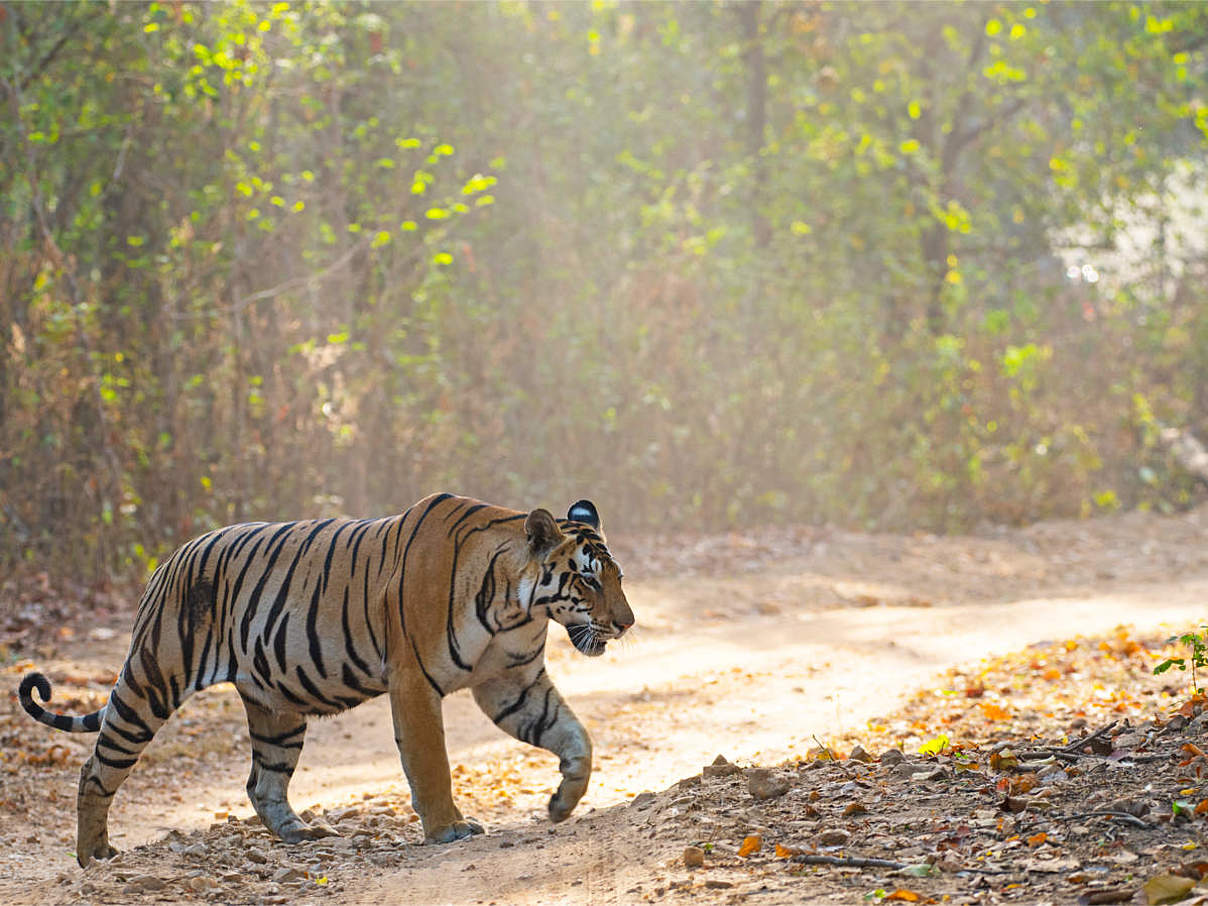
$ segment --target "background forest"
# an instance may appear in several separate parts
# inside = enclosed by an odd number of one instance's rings
[[[138,573],[188,536],[229,521],[396,512],[430,490],[447,489],[521,508],[593,496],[613,528],[720,528],[775,520],[936,531],[1140,506],[1178,509],[1197,491],[1158,438],[1161,425],[1208,433],[1208,256],[1204,153],[1208,124],[1208,6],[1170,3],[65,3],[0,2],[0,566],[45,565],[86,578]]]

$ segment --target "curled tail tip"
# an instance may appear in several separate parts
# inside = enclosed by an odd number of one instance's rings
[[[24,676],[19,686],[18,693],[23,705],[27,702],[33,703],[31,692],[36,689],[39,697],[44,703],[51,698],[51,684],[45,675],[39,672],[32,672]]]

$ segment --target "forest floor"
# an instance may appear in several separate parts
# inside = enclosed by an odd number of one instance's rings
[[[154,902],[395,904],[849,903],[886,901],[973,903],[1157,902],[1165,894],[1198,897],[1208,858],[1207,724],[1184,673],[1152,674],[1169,635],[1194,629],[1208,619],[1208,508],[1175,517],[1135,514],[954,537],[876,535],[803,528],[717,536],[613,539],[640,631],[599,659],[580,658],[552,626],[548,669],[593,736],[597,766],[587,796],[567,823],[549,826],[543,805],[557,782],[556,758],[504,737],[463,693],[449,697],[444,708],[456,795],[463,811],[487,822],[487,835],[447,846],[424,846],[393,744],[386,700],[312,724],[290,798],[337,829],[341,836],[291,847],[267,837],[242,791],[250,754],[241,706],[230,688],[209,689],[188,701],[156,738],[114,802],[110,834],[121,855],[81,871],[73,855],[76,777],[94,738],[53,732],[27,719],[11,690],[0,702],[0,902],[13,904]],[[9,690],[34,666],[51,676],[59,710],[88,711],[102,703],[124,655],[132,609],[94,594],[83,612],[44,586],[7,584],[0,633],[3,678]]]

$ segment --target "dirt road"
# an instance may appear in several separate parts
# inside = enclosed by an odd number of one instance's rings
[[[1117,626],[1190,628],[1208,615],[1208,513],[1174,518],[1128,516],[1094,523],[1054,524],[972,538],[878,536],[805,530],[660,542],[650,538],[614,543],[641,631],[594,661],[578,656],[555,627],[549,672],[594,736],[597,766],[589,793],[569,822],[550,830],[543,804],[557,782],[556,759],[504,737],[464,694],[446,702],[448,745],[462,811],[486,819],[489,835],[449,847],[422,847],[393,744],[387,703],[381,699],[334,719],[314,722],[290,794],[296,806],[325,810],[346,841],[284,848],[238,820],[252,814],[242,790],[248,756],[240,706],[232,691],[212,690],[191,699],[157,739],[115,801],[111,822],[114,845],[131,852],[82,874],[72,861],[74,779],[91,739],[54,734],[24,719],[11,696],[0,727],[7,754],[0,803],[0,899],[12,903],[164,901],[287,902],[313,898],[338,903],[635,903],[637,886],[659,876],[667,854],[629,831],[616,806],[647,790],[660,791],[723,754],[735,762],[771,764],[864,726],[947,667],[1046,640],[1104,633]],[[56,695],[99,704],[124,652],[124,636],[83,626],[76,642],[42,666],[60,683]],[[25,665],[9,667],[9,687]],[[250,846],[265,860],[243,860]]]

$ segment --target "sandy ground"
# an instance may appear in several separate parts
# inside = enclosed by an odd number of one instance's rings
[[[451,696],[445,708],[449,752],[462,811],[486,819],[488,835],[446,847],[422,847],[394,748],[387,701],[379,699],[336,718],[312,723],[290,797],[299,810],[308,806],[372,826],[374,810],[394,822],[368,853],[309,844],[292,848],[261,839],[269,869],[242,881],[240,864],[211,864],[178,851],[209,827],[252,815],[243,791],[248,755],[240,705],[230,690],[209,690],[187,703],[159,736],[114,802],[110,834],[119,850],[148,846],[83,874],[73,861],[75,776],[92,739],[54,733],[27,720],[10,694],[1,728],[5,755],[0,792],[0,900],[13,903],[90,902],[286,902],[314,898],[336,903],[630,903],[666,872],[674,853],[652,836],[635,834],[618,805],[697,773],[719,754],[742,764],[776,764],[885,716],[946,668],[1046,641],[1107,633],[1122,623],[1149,634],[1197,626],[1208,611],[1208,512],[1173,517],[1137,514],[1089,523],[1054,523],[974,537],[878,536],[808,529],[698,538],[613,540],[640,631],[599,659],[581,658],[554,628],[548,671],[594,736],[597,766],[589,792],[569,822],[550,829],[543,804],[557,782],[556,759],[503,736],[464,694]],[[97,706],[124,653],[128,613],[99,626],[79,626],[76,638],[37,663],[58,683],[55,700]],[[800,902],[806,888],[769,892],[760,903]],[[30,662],[17,651],[6,668],[10,688]],[[167,886],[137,884],[148,872],[168,879]],[[296,866],[297,878],[279,878],[281,867]]]

